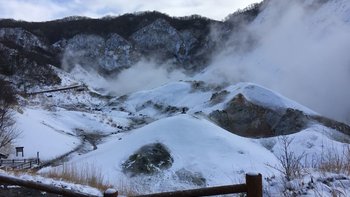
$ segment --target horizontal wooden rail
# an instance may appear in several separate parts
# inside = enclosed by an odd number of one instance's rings
[[[3,167],[7,167],[15,169],[26,169],[34,167],[34,165],[39,165],[40,161],[39,159],[4,159],[6,160],[2,159],[0,161],[0,168]]]
[[[151,194],[134,196],[135,197],[182,197],[205,196],[222,195],[226,194],[241,193],[246,193],[248,197],[262,197],[262,174],[246,174],[246,183],[242,184],[222,186],[197,189],[168,192]],[[50,193],[57,194],[70,197],[98,197],[96,196],[82,193],[52,186],[39,183],[33,181],[29,181],[7,176],[0,175],[0,183],[10,184],[15,185],[26,187],[37,190],[44,191]],[[117,197],[119,192],[113,189],[109,189],[104,192],[103,197]]]
[[[38,94],[47,93],[61,91],[73,89],[79,88],[83,88],[86,86],[82,85],[75,85],[71,86],[65,87],[53,89],[40,91],[27,93],[25,94],[30,95],[34,95]]]
[[[176,191],[172,192],[157,193],[153,194],[143,195],[133,196],[136,197],[184,197],[203,196],[207,196],[220,195],[238,193],[246,193],[248,197],[262,197],[262,175],[260,174],[246,174],[246,184],[231,185],[215,187],[204,188],[189,190]]]
[[[45,191],[49,193],[57,194],[69,197],[97,197],[95,196],[78,192],[65,189],[56,187],[49,185],[44,184],[32,181],[24,180],[12,177],[4,176],[5,175],[0,175],[0,183],[4,184],[8,184],[21,186],[37,190],[41,191]]]
[[[215,187],[196,189],[190,190],[186,190],[170,192],[159,193],[153,194],[143,195],[133,196],[136,197],[184,197],[203,196],[208,196],[219,195],[237,193],[244,193],[248,190],[246,184],[239,184],[237,185],[231,185]]]

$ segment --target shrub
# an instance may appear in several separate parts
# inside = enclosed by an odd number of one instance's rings
[[[278,138],[279,143],[282,145],[281,150],[282,150],[281,154],[277,155],[276,156],[280,163],[280,166],[269,166],[277,170],[282,173],[286,181],[290,181],[296,178],[297,178],[301,177],[303,168],[301,161],[305,156],[305,154],[297,155],[290,149],[290,146],[293,140],[293,138],[289,138],[288,136],[282,136]]]

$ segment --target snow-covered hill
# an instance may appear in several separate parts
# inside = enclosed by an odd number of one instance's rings
[[[247,102],[271,111],[283,114],[288,109],[299,110],[306,116],[318,115],[311,110],[273,91],[252,83],[239,83],[234,85],[218,87],[197,81],[179,81],[169,83],[157,88],[137,92],[117,98],[109,99],[96,93],[92,94],[88,89],[82,91],[68,90],[70,91],[45,93],[41,95],[34,95],[22,100],[22,113],[16,113],[17,127],[23,132],[20,138],[15,142],[15,146],[25,146],[25,157],[35,157],[38,151],[44,162],[68,154],[59,161],[55,160],[56,167],[47,167],[40,170],[42,174],[62,168],[61,164],[79,166],[93,166],[103,174],[105,182],[119,187],[127,185],[137,192],[142,193],[238,183],[243,181],[245,172],[261,172],[266,179],[264,183],[265,187],[270,188],[272,194],[277,194],[282,191],[284,187],[280,181],[281,174],[275,167],[279,169],[280,163],[278,158],[281,154],[283,144],[278,136],[265,138],[253,139],[239,136],[233,131],[229,131],[222,128],[211,119],[211,112],[219,110],[225,110],[235,98],[242,94]],[[289,138],[293,140],[289,150],[298,155],[307,154],[301,163],[308,165],[322,159],[321,151],[327,152],[331,146],[333,151],[342,152],[345,146],[350,140],[349,136],[311,120],[306,126],[297,131],[293,131]],[[144,173],[131,175],[125,171],[125,164],[134,154],[145,146],[159,143],[163,145],[171,156],[172,162],[170,166],[153,174]],[[294,183],[295,190],[303,190],[311,195],[314,191],[303,188],[301,179]],[[60,72],[63,84],[75,82],[70,75]],[[322,183],[316,182],[313,186],[323,188]],[[317,175],[315,180],[323,176]],[[328,191],[324,187],[321,191]],[[93,138],[88,138],[93,134]]]
[[[263,174],[265,196],[297,195],[310,196],[331,196],[336,193],[347,197],[350,192],[349,162],[350,152],[350,126],[328,118],[323,115],[341,115],[340,120],[346,120],[349,110],[349,58],[350,4],[347,0],[331,1],[285,1],[269,0],[233,15],[223,22],[216,22],[201,18],[173,18],[154,12],[137,15],[128,15],[104,20],[80,19],[47,22],[56,30],[65,25],[69,26],[78,22],[102,27],[100,23],[106,24],[102,32],[80,28],[68,33],[65,28],[55,34],[42,23],[35,27],[28,25],[28,29],[7,27],[9,21],[0,21],[0,60],[8,67],[1,67],[0,72],[18,91],[18,104],[13,110],[17,130],[22,132],[12,146],[24,147],[25,158],[36,157],[39,151],[43,166],[37,166],[38,173],[44,175],[53,171],[58,172],[70,165],[86,171],[85,166],[90,166],[101,173],[106,184],[111,184],[122,191],[124,186],[139,193],[143,193],[238,183],[242,182],[246,172],[258,172]],[[295,177],[285,177],[283,163],[286,155],[296,161]],[[121,29],[112,31],[113,24],[119,24]],[[20,158],[11,152],[8,159]],[[62,57],[61,66],[57,65],[58,57]],[[224,50],[214,52],[222,46]],[[211,64],[207,64],[210,56]]]
[[[136,130],[130,131],[117,137],[112,137],[105,143],[99,146],[97,150],[84,155],[74,157],[71,162],[83,165],[86,163],[90,163],[100,168],[106,177],[107,181],[116,185],[122,180],[135,181],[152,191],[156,191],[177,189],[185,187],[194,187],[195,183],[191,182],[190,173],[196,174],[200,178],[204,178],[204,185],[199,186],[228,184],[228,183],[240,181],[245,172],[253,171],[262,173],[266,176],[271,175],[271,169],[264,164],[268,163],[272,165],[277,164],[276,157],[269,151],[259,144],[250,139],[233,135],[217,126],[207,120],[198,118],[188,115],[178,115],[173,117],[163,119],[155,122]],[[173,164],[169,169],[162,171],[154,176],[143,176],[129,177],[123,173],[122,163],[142,146],[155,143],[162,143],[168,148],[174,160]],[[189,171],[188,179],[179,176],[180,171]],[[148,184],[143,180],[147,180]]]

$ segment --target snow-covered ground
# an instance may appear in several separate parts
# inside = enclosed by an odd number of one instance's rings
[[[189,180],[185,180],[177,175],[179,171],[192,173],[204,179],[206,186],[210,186],[243,183],[245,173],[252,172],[263,173],[265,193],[274,196],[279,196],[285,187],[281,179],[282,174],[274,168],[280,169],[278,158],[281,154],[282,143],[279,137],[256,139],[244,138],[231,133],[219,127],[206,118],[208,114],[217,109],[222,110],[227,102],[239,94],[243,94],[249,101],[274,110],[292,108],[300,110],[307,114],[317,114],[311,110],[270,90],[258,85],[250,83],[240,83],[226,87],[216,88],[204,83],[179,81],[166,84],[158,88],[138,92],[119,98],[109,100],[103,96],[99,102],[98,97],[87,90],[80,92],[71,91],[50,93],[49,97],[42,95],[29,97],[15,114],[18,130],[22,131],[22,136],[15,141],[15,146],[24,146],[25,157],[35,157],[38,151],[42,160],[50,160],[71,151],[82,143],[81,133],[106,135],[102,141],[98,141],[96,151],[92,148],[85,152],[72,153],[66,163],[79,166],[94,166],[104,177],[105,184],[113,184],[117,188],[125,185],[140,193],[156,192],[200,187]],[[307,196],[312,196],[317,192],[321,192],[323,196],[331,195],[332,189],[329,185],[340,190],[336,185],[347,184],[348,177],[338,180],[334,174],[322,174],[309,167],[323,156],[319,153],[328,151],[329,146],[334,151],[341,153],[350,138],[339,132],[317,124],[313,124],[304,130],[288,136],[292,141],[289,150],[297,155],[306,154],[301,163],[311,169],[300,178],[288,183],[294,190],[303,193]],[[169,149],[174,161],[171,167],[153,175],[143,175],[131,177],[123,172],[122,165],[131,155],[141,147],[153,143],[162,143]],[[61,166],[43,168],[39,173],[45,173],[51,170],[63,168]],[[213,101],[213,95],[221,92],[226,92],[220,100]],[[181,109],[170,113],[162,109],[171,106]],[[309,183],[311,179],[315,180],[312,185],[313,189],[306,188],[305,183]],[[322,180],[333,177],[332,181],[325,185]],[[152,121],[137,123],[136,119],[148,119]],[[182,114],[181,108],[188,108],[187,114]],[[82,103],[83,107],[73,108]],[[62,104],[57,100],[66,100]],[[66,98],[72,98],[70,103]],[[39,102],[43,99],[47,102]],[[343,192],[349,192],[345,188]],[[138,123],[136,127],[131,126]]]
[[[58,188],[62,188],[73,191],[97,196],[102,196],[102,195],[101,191],[100,191],[95,188],[90,187],[85,185],[81,185],[58,180],[47,178],[37,175],[28,174],[24,173],[23,174],[17,173],[18,174],[11,173],[1,170],[0,171],[0,175],[9,177],[18,178],[28,181],[37,182],[43,184],[50,185]]]
[[[104,136],[102,140],[98,141],[96,149],[90,148],[83,152],[72,152],[66,163],[78,166],[94,166],[104,177],[105,183],[114,185],[117,189],[123,185],[127,185],[137,192],[142,193],[165,191],[200,187],[189,180],[180,179],[177,172],[188,172],[205,179],[205,186],[213,186],[240,183],[244,182],[244,174],[250,172],[258,172],[263,174],[266,193],[276,197],[286,188],[281,180],[282,174],[274,168],[280,169],[278,158],[282,153],[283,145],[279,137],[256,139],[244,138],[231,133],[212,123],[206,116],[215,110],[222,110],[229,101],[240,93],[248,100],[258,105],[275,110],[290,108],[301,110],[306,114],[313,115],[317,113],[273,91],[252,83],[240,83],[224,87],[217,87],[197,81],[179,81],[169,83],[157,88],[138,92],[118,98],[110,99],[92,92],[88,89],[81,91],[72,90],[61,92],[52,92],[21,99],[21,105],[15,114],[16,122],[16,128],[22,132],[21,136],[16,140],[14,146],[24,146],[25,158],[35,157],[38,151],[42,160],[54,159],[71,151],[83,143],[83,138],[81,134],[98,134]],[[326,152],[328,147],[337,152],[343,151],[345,143],[350,141],[349,137],[339,132],[318,124],[313,124],[304,130],[287,137],[292,140],[289,150],[297,155],[306,154],[302,162],[306,166],[310,166],[322,157],[322,152]],[[171,167],[153,175],[143,175],[131,177],[123,172],[122,165],[131,155],[141,147],[153,143],[162,143],[168,148],[174,161]],[[301,179],[290,182],[296,191],[301,191],[310,196],[314,190],[308,189],[301,183],[309,181],[311,176],[316,180],[313,186],[326,195],[330,191],[320,180],[325,177],[332,177],[336,175],[329,174],[322,176],[317,172],[312,173],[312,167],[309,174],[303,175]],[[61,71],[62,86],[68,86],[77,82]],[[50,170],[63,168],[61,166],[43,168],[38,172],[44,174]],[[340,180],[342,184],[347,184],[348,178]],[[187,108],[186,114],[182,114],[182,108]],[[12,153],[9,158],[16,158]],[[214,96],[222,94],[219,99]],[[178,110],[170,108],[175,106]],[[149,120],[143,122],[139,120]]]
[[[97,150],[83,155],[76,156],[70,162],[82,165],[89,163],[99,167],[106,176],[106,181],[116,185],[122,180],[131,179],[136,181],[143,178],[146,179],[153,177],[141,177],[131,178],[124,174],[121,165],[131,155],[142,146],[158,142],[166,145],[169,149],[174,160],[172,167],[153,178],[153,182],[149,182],[149,191],[153,191],[170,190],[183,187],[187,184],[187,187],[195,187],[188,183],[184,183],[176,178],[176,171],[183,169],[193,172],[200,173],[206,180],[208,185],[218,185],[241,182],[245,172],[260,172],[269,177],[275,171],[264,164],[276,165],[277,161],[274,155],[258,143],[252,140],[234,135],[224,130],[205,119],[201,119],[188,115],[179,115],[160,120],[138,129],[128,132],[119,138],[112,138],[107,142],[99,146]],[[163,177],[160,180],[157,176]],[[43,172],[50,169],[44,169]]]
[[[121,131],[120,126],[127,126],[129,121],[123,113],[117,113],[120,117],[111,117],[102,113],[92,113],[77,111],[71,111],[60,108],[58,108],[54,111],[50,111],[38,108],[28,108],[23,109],[23,113],[15,113],[16,123],[16,129],[21,132],[20,137],[15,141],[14,146],[24,146],[24,152],[26,157],[36,157],[38,151],[42,160],[52,159],[72,150],[81,144],[81,140],[80,135],[89,133],[105,135],[116,133]]]
[[[155,111],[149,103],[156,104],[163,106],[174,106],[180,108],[186,107],[189,109],[189,113],[201,112],[208,114],[216,110],[222,110],[227,103],[238,94],[242,94],[250,101],[257,104],[274,110],[290,108],[300,110],[308,114],[318,114],[312,110],[273,91],[253,83],[240,83],[216,90],[215,88],[205,83],[201,85],[196,86],[196,84],[201,82],[185,82],[181,81],[179,82],[173,82],[154,89],[137,92],[130,95],[122,105],[126,109],[131,112],[136,113],[144,114],[155,117],[159,112]],[[214,93],[226,92],[221,101],[216,103],[210,100],[214,96]]]

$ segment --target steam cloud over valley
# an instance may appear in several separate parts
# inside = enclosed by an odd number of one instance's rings
[[[119,96],[137,91],[152,89],[169,82],[173,81],[177,81],[186,79],[187,77],[182,71],[178,70],[170,70],[169,65],[158,65],[155,63],[147,61],[141,61],[129,68],[124,70],[116,76],[112,76],[104,77],[99,74],[96,70],[92,69],[85,69],[78,65],[75,66],[71,72],[76,78],[80,80],[89,85],[89,86],[101,91],[101,93],[105,93],[110,94],[115,96]]]
[[[97,89],[101,88],[115,95],[120,95],[140,90],[154,88],[168,82],[189,79],[201,80],[211,83],[222,83],[253,82],[265,86],[301,103],[319,113],[335,119],[350,123],[350,93],[348,85],[350,81],[350,57],[348,53],[350,49],[350,7],[346,0],[332,1],[322,1],[318,0],[304,1],[271,0],[263,3],[262,10],[255,20],[240,27],[240,29],[233,32],[229,39],[213,56],[210,65],[203,71],[194,77],[186,76],[182,70],[174,70],[172,65],[159,65],[151,61],[140,61],[131,67],[121,71],[118,75],[105,78],[96,73],[94,69],[82,72],[82,68],[78,67],[72,70],[76,76]],[[220,29],[212,28],[212,35],[217,35]]]

